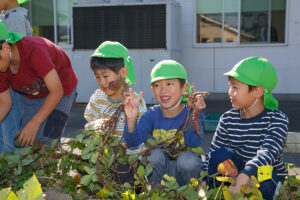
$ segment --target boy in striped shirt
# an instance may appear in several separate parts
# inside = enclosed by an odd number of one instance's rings
[[[209,177],[207,181],[210,188],[214,187],[212,178],[217,174],[228,175],[235,179],[235,183],[230,185],[229,189],[235,193],[240,192],[240,186],[248,183],[251,176],[257,177],[260,182],[260,190],[264,199],[273,199],[277,187],[279,187],[284,180],[287,172],[282,159],[282,150],[287,138],[288,124],[288,119],[286,115],[278,109],[278,101],[272,96],[271,91],[275,88],[277,81],[277,76],[276,71],[272,64],[266,59],[259,57],[252,57],[241,60],[228,72],[224,74],[228,76],[229,86],[229,92],[228,92],[233,109],[224,113],[221,118],[214,136],[212,142],[209,152],[206,156],[206,161],[204,165],[204,170],[207,170]],[[271,169],[269,177],[260,176],[259,171],[265,168]],[[225,172],[220,169],[227,164],[232,165],[231,170]]]
[[[84,126],[86,130],[91,130],[98,131],[104,121],[110,119],[122,103],[123,98],[123,94],[126,90],[127,84],[132,86],[135,82],[135,78],[133,62],[130,56],[128,56],[128,49],[118,42],[105,41],[98,47],[90,57],[90,66],[93,72],[99,87],[92,95],[88,104],[85,110],[84,116],[88,123]],[[117,169],[120,173],[117,174],[117,179],[123,183],[126,182],[134,182],[133,174],[129,172],[130,166],[127,164],[123,164],[119,163]],[[114,136],[121,138],[123,134],[123,130],[125,125],[125,115],[122,111],[116,124],[116,128],[113,133]],[[146,110],[146,104],[142,98],[138,103],[138,117],[139,119]],[[131,147],[127,149],[127,154],[135,154],[139,152],[143,144]]]

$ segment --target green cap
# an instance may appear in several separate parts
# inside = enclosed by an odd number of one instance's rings
[[[108,41],[106,41],[99,45],[99,46],[94,52],[93,54],[89,56],[90,60],[92,57],[111,58],[123,58],[125,67],[128,68],[128,73],[125,79],[126,83],[130,84],[128,85],[132,85],[136,82],[135,81],[134,67],[132,59],[129,55],[128,57],[128,49],[124,46],[118,42]]]
[[[278,109],[278,103],[276,99],[272,96],[271,92],[275,87],[277,83],[277,75],[276,71],[274,67],[267,59],[260,57],[251,57],[244,59],[239,62],[228,72],[223,75],[232,77],[245,84],[253,86],[260,86],[264,87],[264,94],[263,98],[265,107],[269,109]]]
[[[10,33],[6,25],[2,22],[0,22],[0,40],[5,40],[7,43],[12,44],[16,43],[17,42],[23,38],[25,36],[21,33],[11,32]]]
[[[151,72],[150,83],[151,84],[157,81],[169,79],[179,78],[180,79],[184,79],[187,84],[188,82],[188,88],[186,92],[190,94],[191,93],[191,89],[190,85],[187,80],[187,73],[184,67],[179,63],[173,60],[165,60],[161,61],[155,65]],[[182,101],[186,101],[186,97],[182,96]]]
[[[31,0],[18,0],[18,2],[17,0],[18,4],[22,4],[27,2]]]

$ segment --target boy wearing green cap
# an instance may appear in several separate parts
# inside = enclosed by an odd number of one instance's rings
[[[235,178],[235,183],[230,186],[231,191],[235,192],[240,192],[240,186],[248,183],[251,176],[257,177],[260,182],[259,189],[265,199],[273,199],[277,187],[284,181],[287,171],[282,159],[282,150],[286,141],[288,126],[288,119],[286,115],[278,109],[278,101],[272,96],[271,91],[275,88],[277,81],[277,76],[275,68],[267,59],[259,57],[252,57],[241,60],[228,72],[224,74],[228,76],[229,86],[229,96],[233,108],[222,115],[211,144],[210,150],[206,157],[206,161],[204,165],[204,170],[207,170],[210,177],[220,173],[224,175],[229,175]],[[234,163],[228,171],[221,170],[222,166],[226,165],[226,162],[230,163]],[[214,187],[212,178],[208,178],[208,186]],[[259,171],[270,174],[265,177]]]
[[[182,103],[182,95],[186,94],[188,88],[187,79],[187,74],[185,68],[178,62],[171,60],[163,60],[154,66],[151,73],[151,85],[154,96],[159,105],[156,105],[148,109],[146,113],[137,122],[138,112],[137,105],[141,97],[141,93],[138,98],[134,99],[131,90],[129,96],[124,103],[125,114],[127,119],[124,131],[124,138],[129,146],[135,146],[145,141],[150,137],[154,138],[158,144],[166,144],[168,139],[174,137],[178,129],[180,129],[181,138],[176,145],[176,149],[184,146],[195,147],[200,146],[203,132],[201,121],[204,117],[204,113],[205,104],[202,97],[198,97],[196,105],[201,111],[198,116],[199,120],[200,134],[197,133],[193,126],[183,130],[180,125],[183,121],[188,113],[188,106]],[[156,184],[160,184],[164,174],[175,177],[180,186],[189,183],[191,178],[199,178],[201,169],[201,159],[196,155],[189,151],[184,151],[175,159],[171,159],[165,151],[169,147],[164,148],[153,148],[148,158],[153,167],[153,171],[149,180]]]
[[[128,49],[118,42],[106,41],[99,45],[99,46],[90,57],[90,66],[94,73],[99,88],[93,93],[85,110],[84,116],[88,123],[85,126],[86,130],[96,130],[101,126],[102,122],[112,117],[122,103],[124,97],[124,93],[128,89],[128,85],[132,85],[135,83],[135,79],[133,62],[130,56],[128,56]],[[122,172],[118,174],[119,178],[122,182],[132,182],[134,181],[132,173],[123,173],[129,170],[129,165],[119,164],[117,170]],[[115,129],[114,135],[121,138],[122,137],[125,123],[125,119],[124,112],[121,113]],[[138,106],[138,118],[140,118],[146,110],[146,105],[143,99],[140,99]],[[139,152],[143,144],[141,144],[127,149],[127,154],[134,154]]]
[[[10,32],[17,32],[22,33],[26,36],[32,36],[32,29],[30,24],[27,18],[27,10],[19,5],[19,2],[16,0],[0,0],[0,20],[6,25]],[[12,89],[11,90],[12,101],[13,100],[11,109],[5,118],[0,124],[0,133],[3,137],[0,136],[0,140],[2,139],[0,146],[0,152],[3,150],[8,151],[8,152],[14,149],[14,143],[13,138],[6,138],[5,136],[15,135],[14,134],[18,129],[21,119],[21,114],[22,116],[19,100],[19,94]],[[5,143],[2,142],[5,141]]]
[[[19,136],[18,142],[23,146],[31,145],[36,141],[41,140],[42,144],[48,144],[54,139],[60,138],[63,132],[67,122],[69,113],[76,96],[76,88],[78,80],[67,55],[57,46],[47,39],[39,37],[24,37],[22,33],[9,32],[7,27],[0,21],[0,122],[2,122],[11,108],[12,100],[10,87],[20,93],[20,100],[22,111],[21,122],[18,126],[19,130],[15,136]],[[4,136],[13,140],[14,135]],[[11,124],[13,127],[15,124]]]

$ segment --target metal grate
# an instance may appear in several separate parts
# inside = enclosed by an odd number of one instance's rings
[[[106,40],[117,41],[123,44],[128,48],[133,49],[158,48],[166,48],[166,4],[160,4],[158,5],[150,5],[110,6],[88,7],[73,7],[73,19],[74,41],[74,49],[93,49],[97,48],[99,44]]]

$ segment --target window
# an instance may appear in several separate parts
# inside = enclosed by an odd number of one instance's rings
[[[33,36],[39,36],[44,37],[56,43],[61,44],[71,44],[71,23],[72,19],[71,12],[72,4],[77,2],[79,0],[40,0],[36,1],[31,1],[21,5],[25,7],[29,11],[28,16],[31,22],[33,30]]]
[[[72,9],[72,4],[77,2],[79,0],[56,0],[56,10],[57,30],[57,43],[60,44],[71,44],[71,29],[72,17],[71,13]]]
[[[30,17],[34,36],[41,36],[46,38],[52,41],[54,41],[54,23],[53,0],[40,0],[36,1],[30,1],[31,5],[31,15]]]
[[[166,48],[166,4],[158,4],[156,5],[136,5],[114,6],[95,6],[91,7],[87,6],[83,6],[73,7],[73,21],[74,43],[74,49],[95,49],[102,42],[108,40],[117,41],[123,44],[128,48],[134,49],[153,48]]]
[[[244,44],[255,44],[278,43],[285,43],[285,34],[286,0],[209,0],[211,1],[203,0],[196,0],[196,42],[201,44],[206,43],[214,43],[223,44],[227,43]]]

